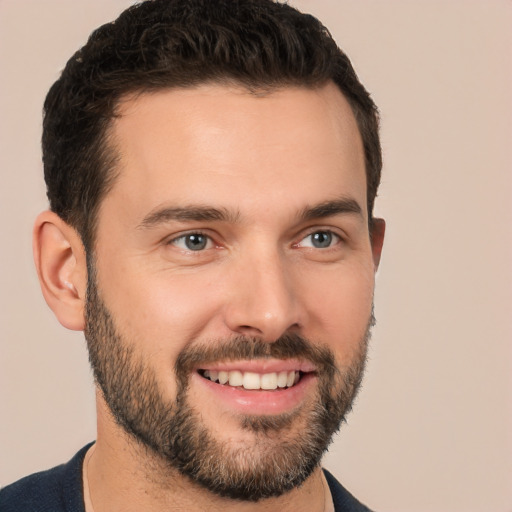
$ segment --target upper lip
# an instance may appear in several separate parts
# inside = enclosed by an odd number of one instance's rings
[[[316,367],[312,362],[308,361],[293,359],[257,359],[253,360],[247,360],[227,361],[215,362],[199,366],[197,370],[224,371],[233,371],[250,372],[262,374],[273,373],[277,373],[285,371],[299,371],[307,373],[316,371]]]

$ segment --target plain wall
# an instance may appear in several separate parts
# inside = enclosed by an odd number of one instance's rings
[[[327,25],[342,48],[349,54],[360,76],[381,109],[384,173],[376,211],[389,222],[385,249],[377,281],[376,302],[377,321],[366,379],[354,410],[325,459],[325,464],[359,499],[381,512],[512,512],[512,151],[512,1],[506,0],[297,0],[291,3],[317,15]],[[41,296],[32,262],[31,231],[34,217],[47,206],[40,159],[41,108],[46,92],[67,60],[96,26],[112,19],[131,2],[123,0],[0,0],[0,418],[0,485],[4,485],[24,475],[68,460],[81,446],[95,437],[93,385],[82,334],[67,331],[58,324]]]

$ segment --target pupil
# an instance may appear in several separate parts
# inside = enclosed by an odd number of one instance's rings
[[[313,245],[318,248],[324,248],[329,247],[332,241],[332,234],[328,232],[318,232],[313,234]]]
[[[204,249],[207,241],[205,236],[198,234],[187,235],[185,242],[186,245],[189,250],[196,251]]]

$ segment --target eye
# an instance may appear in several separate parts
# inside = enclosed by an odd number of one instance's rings
[[[323,249],[331,247],[336,244],[341,240],[340,237],[331,231],[325,230],[320,230],[312,233],[308,235],[303,239],[297,245],[301,247],[310,247],[319,249]]]
[[[170,241],[170,244],[180,249],[187,251],[192,251],[196,252],[204,250],[213,247],[213,243],[210,237],[201,233],[190,233],[178,237]]]

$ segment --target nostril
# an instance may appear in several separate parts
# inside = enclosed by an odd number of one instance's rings
[[[243,334],[259,335],[263,334],[261,330],[255,327],[248,325],[242,325],[238,327],[238,331]]]

